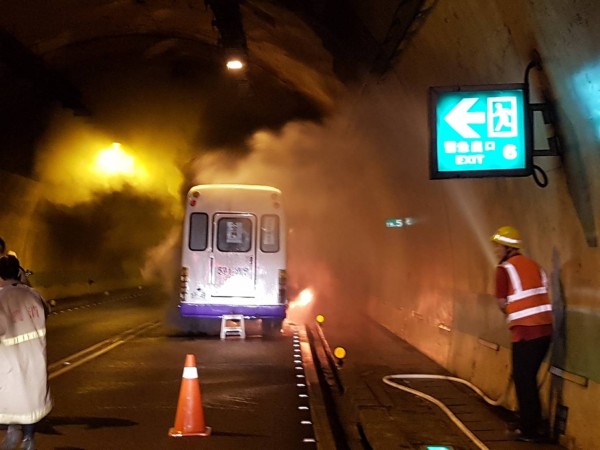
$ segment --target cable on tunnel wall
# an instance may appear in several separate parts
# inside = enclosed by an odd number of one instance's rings
[[[542,68],[541,57],[537,51],[533,50],[532,55],[532,59],[528,64],[525,70],[524,79],[523,83],[526,87],[528,100],[527,108],[528,112],[527,116],[530,123],[532,141],[529,145],[534,146],[533,140],[534,126],[534,112],[538,111],[542,112],[545,124],[550,124],[554,121],[549,117],[552,116],[548,103],[534,104],[529,103],[529,91],[530,89],[529,78],[531,70],[535,68],[541,72]],[[532,166],[532,175],[535,182],[539,187],[544,188],[548,186],[548,177],[545,171],[539,166],[533,163]],[[541,151],[537,151],[532,148],[533,156],[556,156],[556,148],[552,151],[552,147],[556,145],[556,137],[552,138],[551,151],[547,152]],[[551,139],[547,137],[549,144]]]
[[[544,170],[539,166],[535,164],[533,164],[533,171],[532,175],[534,179],[535,182],[539,187],[544,188],[548,186],[548,177]],[[541,181],[538,177],[538,173],[540,177],[541,175]]]

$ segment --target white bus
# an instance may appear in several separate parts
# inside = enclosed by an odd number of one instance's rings
[[[223,184],[193,186],[188,192],[183,230],[182,260],[179,310],[182,317],[204,319],[220,319],[225,315],[243,315],[245,319],[262,319],[263,333],[270,334],[277,332],[286,316],[287,305],[286,290],[286,232],[281,190],[267,186]],[[197,320],[198,323],[213,322],[206,327],[214,330],[215,321]]]

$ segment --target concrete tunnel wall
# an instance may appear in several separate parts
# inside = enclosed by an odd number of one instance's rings
[[[377,160],[381,196],[393,199],[386,212],[390,218],[413,217],[414,226],[384,230],[381,221],[370,231],[380,262],[380,282],[370,285],[369,315],[462,378],[472,381],[495,399],[503,395],[510,377],[510,339],[502,316],[494,299],[494,259],[488,237],[500,226],[510,224],[520,229],[525,245],[524,253],[539,261],[549,274],[558,333],[548,362],[566,371],[565,378],[558,378],[550,391],[550,376],[544,376],[543,400],[548,414],[553,416],[557,403],[570,408],[563,442],[575,448],[594,448],[600,433],[593,425],[600,400],[600,362],[595,345],[600,335],[600,316],[597,233],[599,208],[598,109],[600,78],[598,54],[600,9],[595,1],[520,2],[514,1],[440,0],[435,4],[400,52],[391,72],[382,79],[369,81],[355,105],[354,128],[369,147],[362,152]],[[536,157],[534,162],[547,172],[549,183],[545,189],[537,186],[532,178],[429,180],[428,87],[433,86],[479,85],[522,82],[534,48],[542,56],[543,72],[531,71],[531,103],[544,101],[543,92],[549,93],[559,115],[563,154],[559,157]],[[512,394],[504,404],[514,409],[516,403]]]
[[[47,214],[48,204],[44,184],[29,178],[0,170],[0,191],[2,198],[0,205],[0,236],[6,241],[7,249],[15,252],[25,268],[32,270],[33,274],[30,280],[35,288],[47,299],[62,298],[145,284],[138,266],[128,267],[119,261],[113,261],[113,265],[108,265],[90,251],[84,260],[69,256],[69,249],[62,254],[56,251],[55,230],[50,227]],[[85,238],[91,242],[99,238],[90,232]]]

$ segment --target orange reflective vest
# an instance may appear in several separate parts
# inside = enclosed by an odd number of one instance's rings
[[[500,264],[507,272],[510,283],[506,309],[508,326],[511,328],[518,325],[529,326],[552,324],[552,306],[548,295],[547,278],[542,268],[534,261],[520,254],[512,257]]]

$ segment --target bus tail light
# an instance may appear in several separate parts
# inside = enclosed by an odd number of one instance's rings
[[[280,269],[279,272],[278,283],[278,287],[279,297],[278,299],[280,304],[287,304],[287,274],[286,270]]]
[[[181,267],[180,280],[180,300],[185,302],[187,291],[188,293],[189,268],[185,267]]]

